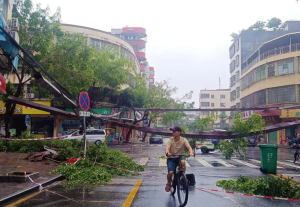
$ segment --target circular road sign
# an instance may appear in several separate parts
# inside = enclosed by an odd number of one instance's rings
[[[83,111],[87,111],[89,109],[90,105],[90,100],[87,92],[81,92],[79,96],[79,104],[80,106]]]

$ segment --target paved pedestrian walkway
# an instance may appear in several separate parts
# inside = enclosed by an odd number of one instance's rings
[[[8,153],[0,152],[0,175],[6,174],[12,172],[39,172],[39,178],[34,180],[37,183],[42,183],[52,178],[58,175],[50,175],[49,172],[53,170],[58,164],[48,160],[46,160],[35,162],[30,162],[24,159],[27,157],[28,153]],[[37,185],[29,181],[29,182],[23,183],[6,183],[0,182],[0,200],[5,197],[12,194],[26,189]]]

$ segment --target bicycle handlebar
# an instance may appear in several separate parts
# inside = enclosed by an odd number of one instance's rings
[[[178,154],[174,154],[170,156],[173,157],[177,156],[182,157],[183,156],[187,158],[191,156],[190,155]],[[195,158],[195,155],[194,156]]]

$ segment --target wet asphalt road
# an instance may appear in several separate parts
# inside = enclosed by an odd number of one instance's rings
[[[158,157],[164,155],[164,145],[137,144],[139,145],[121,145],[111,147],[116,148],[128,153],[138,162],[139,158],[143,158],[148,157],[145,173],[155,176],[155,178],[145,177],[147,176],[123,177],[115,178],[112,182],[104,186],[100,186],[90,192],[85,191],[82,189],[66,192],[61,185],[57,185],[48,189],[32,195],[34,196],[17,201],[14,206],[38,206],[69,207],[83,206],[92,207],[96,206],[111,207],[140,207],[144,206],[155,207],[175,207],[179,206],[176,193],[174,198],[164,191],[165,183],[166,167],[160,166]],[[194,158],[188,158],[187,162],[192,166],[187,168],[187,173],[193,173],[196,178],[196,187],[190,186],[189,198],[187,207],[209,206],[220,207],[255,207],[259,206],[266,207],[273,206],[277,207],[300,206],[300,202],[274,200],[241,196],[236,195],[199,191],[195,187],[211,189],[220,189],[214,184],[219,180],[236,178],[242,175],[243,176],[257,177],[264,176],[258,169],[234,162],[233,160],[226,160],[227,164],[234,166],[229,168],[214,161],[223,157],[220,153],[211,153],[207,155],[203,155],[199,152],[196,157],[201,157],[213,167],[204,167]],[[286,163],[291,163],[286,160],[291,160],[293,156],[293,150],[285,149],[279,149],[279,160]],[[290,166],[285,166],[284,168],[278,169],[278,173],[299,175],[299,171],[294,167]],[[250,159],[260,159],[259,147],[249,147],[248,153]],[[255,164],[259,167],[259,164],[250,161],[250,166]]]

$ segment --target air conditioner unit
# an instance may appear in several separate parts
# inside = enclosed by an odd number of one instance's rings
[[[16,41],[17,42],[19,43],[19,37],[18,32],[14,31],[9,32],[11,33],[11,35]]]
[[[19,31],[19,23],[18,18],[12,18],[10,26],[11,31]]]
[[[27,98],[31,99],[34,98],[34,93],[27,93],[26,95],[26,99]]]

